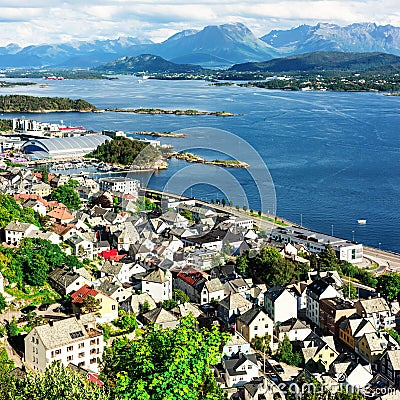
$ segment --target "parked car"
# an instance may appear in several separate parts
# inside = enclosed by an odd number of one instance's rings
[[[277,373],[280,374],[284,373],[284,369],[283,368],[280,364],[276,364],[275,366],[274,364],[274,368]]]
[[[39,306],[39,311],[47,311],[48,307],[49,309],[50,304],[43,304]]]
[[[23,314],[28,314],[36,309],[36,306],[30,305],[25,307],[20,310]]]

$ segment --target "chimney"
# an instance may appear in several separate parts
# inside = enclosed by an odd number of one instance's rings
[[[49,326],[53,327],[54,326],[54,322],[51,318],[48,322],[49,324]]]

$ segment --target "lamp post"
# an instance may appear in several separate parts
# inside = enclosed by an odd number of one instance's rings
[[[355,239],[355,234],[354,236],[355,233],[353,229],[352,231],[352,240],[354,243]]]
[[[379,250],[381,250],[381,242],[379,242],[378,245],[379,246]]]

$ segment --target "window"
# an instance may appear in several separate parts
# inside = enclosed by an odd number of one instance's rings
[[[112,305],[112,310],[115,310],[116,308],[116,306],[114,305]]]
[[[68,362],[72,361],[73,357],[74,356],[68,356],[67,358],[67,362]]]
[[[73,346],[68,346],[67,349],[68,352],[73,351]]]
[[[55,349],[55,355],[60,355],[61,353],[61,349],[57,349],[56,351]]]
[[[94,358],[90,359],[90,364],[93,364],[97,363],[97,358]]]
[[[85,345],[85,343],[79,343],[78,348],[83,348]]]
[[[255,331],[258,330],[258,326],[255,326],[254,329]]]
[[[91,339],[90,341],[90,345],[95,345],[96,343],[96,339]]]
[[[83,352],[82,352],[78,354],[78,357],[81,358],[85,357],[85,353]]]

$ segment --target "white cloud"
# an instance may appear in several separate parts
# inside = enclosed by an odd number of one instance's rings
[[[303,23],[314,24],[318,22],[329,22],[343,25],[355,22],[373,22],[400,26],[400,14],[397,0],[383,0],[378,3],[376,0],[251,0],[200,0],[194,4],[185,0],[92,0],[85,4],[80,0],[66,0],[58,2],[47,0],[2,0],[0,4],[0,22],[1,26],[0,45],[16,42],[23,45],[64,41],[72,39],[86,40],[98,38],[116,37],[123,35],[146,37],[159,41],[182,29],[199,29],[209,24],[219,24],[229,22],[243,22],[258,36],[264,35],[273,29],[286,29]]]

